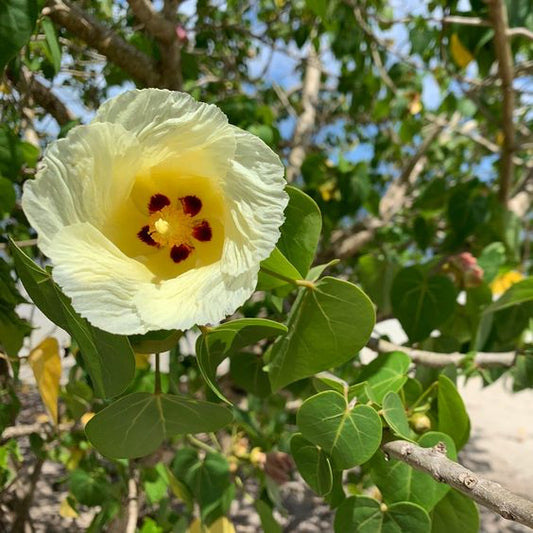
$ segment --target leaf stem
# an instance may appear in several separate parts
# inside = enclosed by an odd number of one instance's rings
[[[218,451],[214,448],[206,443],[189,434],[189,435],[186,436],[187,440],[192,444],[205,451],[211,453],[218,453]]]
[[[160,353],[156,353],[155,356],[155,381],[154,394],[158,395],[161,394],[161,385],[160,364]]]
[[[410,412],[414,411],[417,406],[424,400],[425,400],[428,395],[438,386],[438,382],[434,382],[425,390],[410,408]]]
[[[304,287],[308,289],[315,289],[315,285],[313,281],[302,279],[293,279],[283,275],[270,270],[262,266],[261,265],[260,270],[267,275],[281,280],[299,287]]]

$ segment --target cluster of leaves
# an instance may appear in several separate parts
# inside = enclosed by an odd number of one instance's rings
[[[305,482],[335,510],[335,531],[476,532],[480,526],[476,507],[465,496],[398,461],[386,459],[379,447],[397,437],[429,447],[442,442],[452,460],[469,438],[469,419],[454,383],[458,374],[480,374],[487,384],[502,376],[504,368],[482,369],[473,364],[476,351],[521,350],[511,371],[515,390],[533,386],[533,366],[527,353],[533,297],[527,221],[509,211],[497,196],[497,159],[474,138],[453,134],[429,145],[423,155],[425,164],[413,183],[406,181],[407,200],[363,248],[336,263],[336,239],[366,229],[368,220],[384,219],[386,191],[412,162],[429,129],[461,115],[460,125],[475,129],[479,137],[497,140],[501,130],[499,89],[495,83],[482,83],[473,94],[464,74],[469,63],[488,76],[495,61],[491,29],[434,24],[439,14],[488,18],[485,2],[471,2],[471,13],[458,12],[457,2],[431,1],[425,17],[413,17],[403,24],[408,33],[409,58],[400,57],[379,34],[396,28],[387,2],[261,1],[251,10],[246,2],[229,1],[225,10],[208,1],[198,1],[194,15],[179,14],[175,23],[189,35],[181,51],[183,89],[203,100],[219,104],[231,122],[256,134],[283,156],[293,147],[285,130],[292,114],[301,114],[303,102],[299,92],[250,72],[255,55],[284,46],[300,60],[310,45],[321,51],[327,42],[339,74],[323,73],[315,137],[309,147],[296,187],[288,187],[290,199],[278,247],[262,265],[257,292],[234,319],[199,333],[194,350],[186,350],[198,332],[159,332],[127,338],[99,331],[76,313],[33,247],[28,255],[13,243],[34,237],[19,207],[23,181],[33,175],[40,151],[30,140],[33,122],[42,140],[64,134],[73,121],[56,133],[37,119],[49,116],[37,107],[30,115],[25,107],[32,95],[20,84],[25,72],[72,90],[86,109],[94,109],[113,90],[132,83],[130,73],[87,49],[82,40],[40,13],[34,0],[9,1],[0,7],[1,69],[7,64],[0,133],[0,213],[2,229],[14,239],[0,259],[0,344],[7,357],[0,359],[0,430],[13,425],[20,407],[19,357],[31,327],[16,315],[17,305],[30,300],[54,323],[73,337],[64,357],[75,360],[66,384],[59,387],[58,370],[61,360],[57,343],[47,338],[28,357],[54,426],[44,439],[34,432],[30,440],[34,458],[62,463],[67,474],[57,483],[69,493],[60,514],[71,518],[88,506],[98,509],[88,531],[99,531],[119,520],[132,478],[147,500],[138,522],[143,533],[195,530],[198,518],[211,529],[231,527],[225,520],[232,500],[251,490],[265,532],[282,531],[275,517],[283,507],[278,488],[268,473],[269,451],[290,453]],[[377,319],[397,318],[413,346],[435,352],[464,354],[463,364],[438,370],[412,365],[407,351],[392,351],[367,364],[358,355],[369,339]],[[159,64],[163,51],[123,3],[89,0],[82,5],[93,17]],[[0,444],[0,489],[11,487],[23,460],[15,438]],[[513,2],[510,25],[532,28],[526,1]],[[442,91],[434,109],[427,110],[421,94],[429,75]],[[167,371],[151,367],[147,354],[169,351]],[[528,57],[532,45],[520,37],[513,41],[514,58]],[[373,146],[368,155],[353,158],[352,148],[356,143]],[[531,124],[531,106],[524,101],[523,128]],[[522,280],[509,288],[504,285],[512,271]],[[467,252],[481,270],[462,262]],[[30,298],[22,297],[14,276],[22,283]],[[518,139],[516,157],[528,158]],[[493,303],[494,292],[504,293]]]

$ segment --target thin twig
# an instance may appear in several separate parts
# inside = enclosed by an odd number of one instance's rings
[[[509,193],[513,177],[513,154],[515,150],[515,130],[513,121],[514,105],[515,98],[513,88],[514,69],[513,64],[513,58],[509,41],[507,37],[508,27],[508,21],[507,10],[503,0],[488,0],[487,4],[494,29],[494,38],[495,52],[498,62],[499,76],[502,82],[502,93],[503,97],[502,108],[502,126],[504,139],[501,154],[501,161],[499,195],[500,202],[506,206],[508,202]]]
[[[368,348],[379,353],[387,353],[395,351],[401,351],[408,355],[414,363],[434,368],[442,368],[450,365],[461,366],[468,357],[467,354],[457,352],[449,353],[442,353],[416,349],[392,343],[383,339],[371,338],[367,343]],[[473,365],[479,368],[500,367],[512,367],[518,354],[514,352],[477,352],[472,361]]]
[[[309,44],[309,51],[306,63],[304,79],[302,91],[302,104],[303,110],[297,120],[292,141],[292,148],[288,158],[289,164],[287,168],[287,182],[292,182],[298,175],[306,155],[312,134],[315,128],[316,114],[316,110],[320,86],[321,66],[319,51],[315,50],[313,44]]]
[[[446,448],[442,442],[431,448],[423,448],[413,443],[401,440],[385,443],[381,448],[387,455],[403,462],[418,470],[426,473],[438,481],[446,484],[456,489],[483,506],[496,512],[506,519],[515,521],[533,528],[533,503],[509,491],[499,484],[484,478],[446,457]]]
[[[137,529],[137,524],[139,512],[138,490],[135,470],[133,469],[131,476],[128,481],[128,515],[125,533],[135,533]]]
[[[155,67],[155,61],[135,47],[127,42],[120,36],[108,27],[87,13],[77,5],[69,3],[65,0],[49,0],[42,13],[47,15],[58,25],[64,28],[90,46],[94,48],[145,86],[158,86],[160,76]]]

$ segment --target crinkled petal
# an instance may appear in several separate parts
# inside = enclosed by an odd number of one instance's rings
[[[153,152],[147,157],[163,162],[167,168],[174,168],[177,173],[212,178],[217,178],[226,174],[230,161],[235,151],[234,129],[228,124],[227,117],[214,105],[198,102],[184,93],[153,89],[140,91],[130,91],[110,100],[102,105],[93,122],[109,122],[118,123],[136,136],[146,152]]]
[[[48,250],[49,256],[54,264],[53,277],[66,294],[71,298],[73,307],[95,326],[107,331],[118,334],[145,333],[149,327],[143,321],[137,308],[136,296],[141,286],[152,284],[153,274],[141,263],[126,256],[99,231],[89,223],[80,223],[63,228],[58,232]]]
[[[208,266],[188,271],[176,278],[157,284],[143,285],[136,296],[139,312],[144,322],[152,324],[148,329],[187,329],[197,324],[218,323],[236,310],[253,292],[257,283],[257,272],[247,272],[237,278],[230,277],[221,271],[220,262]]]
[[[96,227],[101,227],[112,210],[127,198],[133,184],[139,164],[139,142],[119,124],[93,124],[72,129],[66,137],[50,145],[44,157],[35,179],[25,182],[22,206],[31,224],[39,233],[39,247],[48,255],[48,250],[56,234],[62,227],[82,222],[89,222]]]
[[[285,191],[284,169],[277,155],[258,138],[249,133],[234,127],[237,144],[235,156],[228,174],[220,183],[226,199],[228,211],[225,225],[226,235],[221,268],[223,272],[236,276],[251,269],[257,271],[260,262],[269,256],[280,236],[280,228],[284,220],[284,210],[288,202],[288,196]]]

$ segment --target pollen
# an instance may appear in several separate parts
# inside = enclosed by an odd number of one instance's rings
[[[173,203],[166,194],[158,193],[151,196],[147,206],[149,214],[148,223],[142,227],[137,236],[142,242],[150,246],[169,249],[169,257],[175,264],[183,262],[193,256],[197,245],[211,241],[213,237],[213,230],[207,218],[197,219],[196,216],[202,211],[203,203],[197,195],[188,195],[177,198]]]

